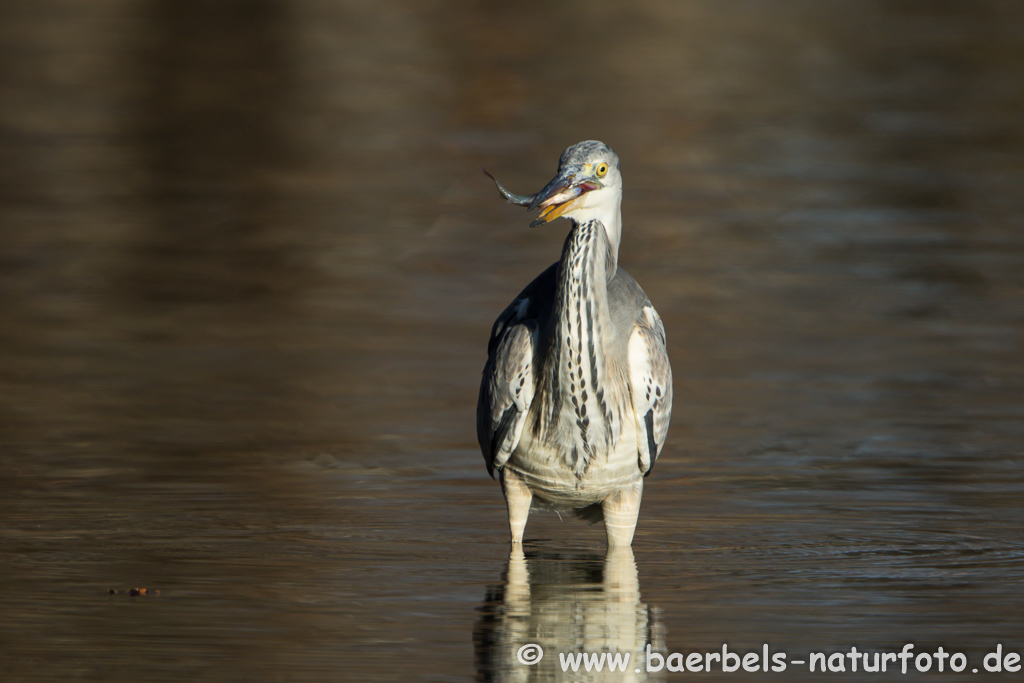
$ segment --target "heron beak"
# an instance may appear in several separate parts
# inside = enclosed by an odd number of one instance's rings
[[[603,187],[602,183],[591,175],[583,175],[583,168],[577,167],[564,170],[548,183],[542,191],[533,195],[520,195],[510,192],[491,174],[484,168],[482,172],[492,180],[503,197],[510,203],[526,207],[528,211],[540,207],[541,211],[537,219],[529,225],[534,227],[553,220],[578,205],[577,200],[587,192]]]
[[[527,209],[541,208],[541,213],[530,225],[534,227],[553,220],[577,206],[582,195],[603,186],[597,179],[591,176],[582,174],[582,168],[570,168],[561,172],[553,179],[534,197]]]

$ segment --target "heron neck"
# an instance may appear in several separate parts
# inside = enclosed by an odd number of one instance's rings
[[[557,359],[556,365],[564,372],[568,370],[577,375],[580,371],[601,373],[604,356],[600,348],[611,325],[608,298],[608,283],[616,272],[615,252],[600,222],[591,221],[575,224],[566,239],[560,263],[555,309],[559,340],[553,349]]]
[[[615,273],[615,251],[602,224],[593,220],[586,222],[575,222],[566,240],[559,266],[554,321],[554,339],[546,367],[551,391],[546,393],[557,399],[551,402],[550,425],[564,424],[572,440],[570,451],[571,464],[581,472],[585,470],[596,444],[617,439],[604,387],[607,354],[603,344],[612,327],[608,301],[608,282]]]
[[[560,262],[560,274],[557,306],[560,314],[567,314],[569,308],[592,301],[592,306],[607,308],[607,283],[614,277],[617,267],[617,243],[613,243],[608,232],[599,220],[574,221],[572,228],[565,241]],[[594,309],[591,314],[599,314]]]
[[[616,269],[618,252],[621,239],[621,194],[612,201],[601,201],[598,206],[584,206],[574,210],[570,218],[574,223],[574,231],[582,225],[596,221],[600,223],[606,235],[609,254],[612,264],[608,270],[609,278],[614,275]]]

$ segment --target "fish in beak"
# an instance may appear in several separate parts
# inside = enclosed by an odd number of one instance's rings
[[[590,165],[563,168],[539,193],[532,195],[519,195],[509,192],[497,179],[484,169],[484,173],[493,180],[502,196],[510,203],[527,207],[528,211],[537,208],[541,209],[539,216],[529,226],[534,227],[551,221],[577,206],[582,194],[603,187],[602,183],[595,177]]]

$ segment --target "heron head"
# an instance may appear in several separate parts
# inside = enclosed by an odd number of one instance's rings
[[[592,218],[600,218],[608,211],[618,211],[622,187],[618,156],[608,147],[599,141],[585,141],[569,147],[561,154],[557,175],[536,195],[516,195],[509,192],[491,175],[499,190],[509,202],[525,206],[530,210],[540,208],[540,214],[530,225],[536,226],[564,216],[579,222]]]

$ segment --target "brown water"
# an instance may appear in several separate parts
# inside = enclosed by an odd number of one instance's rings
[[[589,2],[547,3],[406,2],[52,0],[0,4],[0,663],[3,681],[559,680],[557,650],[745,651],[877,651],[964,651],[967,671],[917,676],[963,681],[995,645],[1024,653],[1024,9],[1014,2]],[[508,299],[557,256],[567,225],[529,231],[522,211],[503,204],[479,169],[484,164],[516,192],[534,192],[548,180],[565,145],[600,138],[620,153],[626,185],[621,262],[645,288],[665,320],[675,372],[675,415],[667,446],[647,486],[633,556],[604,557],[602,528],[536,513],[529,523],[525,557],[509,557],[503,501],[475,446],[474,408],[489,326]],[[816,679],[796,664],[784,674],[734,673],[731,680]],[[536,668],[517,663],[517,648],[532,641],[549,650]],[[847,673],[842,680],[891,680],[902,675]],[[107,594],[139,586],[151,595]]]

